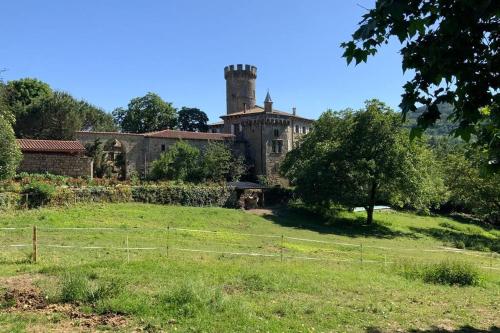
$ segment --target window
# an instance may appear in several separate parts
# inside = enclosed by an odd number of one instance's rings
[[[306,134],[307,133],[307,129],[304,125],[303,129],[303,133]]]
[[[274,153],[278,153],[278,154],[282,153],[283,149],[283,141],[281,140],[273,140],[272,143],[272,152]]]
[[[163,144],[161,146],[161,151],[164,152],[165,152],[166,148],[166,146],[167,145]]]
[[[299,133],[299,125],[296,125],[295,128],[295,133]]]
[[[273,133],[274,131],[274,137],[279,137],[279,129],[274,129]]]

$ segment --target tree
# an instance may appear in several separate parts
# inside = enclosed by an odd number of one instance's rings
[[[430,154],[420,141],[411,142],[400,121],[399,116],[384,104],[376,100],[366,101],[366,108],[357,112],[350,110],[339,113],[329,111],[323,114],[314,125],[314,130],[305,137],[298,147],[288,153],[282,166],[282,171],[296,187],[297,192],[304,202],[320,210],[329,209],[333,203],[349,207],[362,206],[367,210],[367,223],[372,223],[375,203],[386,202],[401,206],[409,206],[423,210],[428,209],[443,189],[442,184],[428,169],[420,167],[433,159]]]
[[[210,142],[203,151],[201,164],[202,166],[202,173],[204,180],[219,182],[228,180],[230,181],[234,181],[238,180],[245,170],[242,157],[234,155],[226,144],[217,142]]]
[[[449,195],[448,202],[455,210],[471,213],[482,219],[498,225],[500,222],[500,174],[487,172],[483,171],[483,164],[480,153],[473,145],[449,145],[443,144],[437,147],[438,154],[444,171],[444,178]]]
[[[45,139],[70,140],[74,138],[74,133],[82,128],[83,124],[83,115],[80,111],[80,104],[71,95],[61,92],[54,92],[53,94],[44,98],[38,100],[28,107],[26,113],[17,119],[15,128],[18,136],[24,138]]]
[[[199,180],[200,174],[200,168],[199,164],[200,150],[183,141],[179,141],[172,145],[167,152],[161,154],[159,158],[152,163],[151,178],[158,180],[168,180],[191,181]]]
[[[349,64],[354,59],[356,64],[367,61],[368,56],[375,55],[380,46],[394,36],[401,42],[402,66],[405,71],[409,69],[415,72],[413,79],[404,85],[405,91],[400,105],[404,116],[417,110],[417,103],[426,106],[426,111],[420,115],[411,134],[419,135],[429,126],[435,123],[440,117],[439,104],[448,103],[455,107],[451,117],[458,125],[453,133],[468,141],[472,134],[477,135],[478,143],[488,150],[488,163],[494,167],[500,166],[500,116],[498,92],[500,87],[500,55],[498,51],[500,43],[500,19],[499,15],[500,5],[499,1],[441,0],[432,1],[426,0],[377,0],[374,8],[364,15],[359,27],[352,36],[352,40],[341,44],[345,51],[344,56]]]
[[[80,130],[85,131],[116,131],[117,128],[112,115],[107,113],[103,110],[85,101],[79,101],[79,112],[83,117],[83,122],[82,126]]]
[[[121,108],[117,108],[112,113],[116,123],[120,126],[123,131],[134,133],[143,133],[157,131],[174,128],[177,124],[176,114],[176,110],[171,104],[164,101],[156,94],[149,92],[145,96],[132,99],[128,105],[127,109]]]
[[[14,115],[16,119],[23,117],[27,113],[27,108],[41,99],[51,96],[53,92],[48,84],[37,79],[31,78],[24,78],[22,79],[9,81],[6,85],[5,90],[5,100],[7,105]]]
[[[191,108],[183,107],[178,113],[178,125],[179,129],[184,131],[201,132],[208,132],[208,124],[207,126],[208,119],[207,115],[202,111],[197,108]]]
[[[16,118],[12,121],[17,138],[56,139],[70,139],[74,137],[74,131],[83,130],[106,131],[116,131],[112,116],[87,102],[77,100],[67,93],[52,90],[48,84],[36,79],[28,78],[19,80],[10,81],[5,85],[4,92],[0,96],[0,112],[2,108],[2,95],[5,107]]]
[[[17,144],[15,137],[14,132],[11,125],[7,120],[0,116],[0,180],[4,179],[8,179],[14,175],[19,164],[21,160],[21,154],[20,149]]]

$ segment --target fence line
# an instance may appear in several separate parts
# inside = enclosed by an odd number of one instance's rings
[[[215,234],[229,234],[254,237],[271,238],[275,239],[279,238],[307,242],[355,247],[359,247],[379,249],[389,251],[413,251],[434,252],[455,253],[484,258],[493,258],[497,260],[498,256],[492,252],[491,254],[483,254],[476,251],[467,250],[444,247],[432,249],[400,248],[378,246],[339,242],[311,239],[279,235],[263,234],[241,233],[230,231],[218,231],[182,228],[169,227],[165,228],[127,228],[105,227],[36,227],[41,231],[59,231],[63,230],[80,231],[84,231],[88,230],[95,231],[117,231],[128,232],[155,231],[163,231],[167,233],[170,231],[178,231]],[[85,247],[58,245],[51,245],[42,243],[41,246],[49,247],[70,248],[103,249],[127,249],[125,248],[89,246]],[[27,230],[33,227],[2,227],[0,230],[10,231],[17,230]],[[11,245],[2,245],[0,248],[11,247],[27,247],[31,244],[15,244]],[[145,249],[152,250],[160,248],[146,248],[134,248],[137,249]],[[228,245],[225,243],[215,243],[221,245]],[[318,249],[326,251],[328,249]],[[369,262],[366,260],[361,260],[364,262]],[[346,252],[339,250],[339,252]],[[132,248],[127,248],[131,250]]]

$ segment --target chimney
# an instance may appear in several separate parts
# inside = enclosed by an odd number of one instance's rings
[[[296,116],[296,107],[293,107],[292,110],[293,115]]]

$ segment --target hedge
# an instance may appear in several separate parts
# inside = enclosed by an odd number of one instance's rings
[[[134,201],[141,202],[163,204],[175,204],[189,206],[207,206],[236,207],[236,194],[234,190],[228,187],[220,185],[179,185],[156,185],[136,186],[132,187],[132,194]]]
[[[203,206],[236,207],[236,192],[227,186],[219,185],[170,184],[150,185],[132,186],[128,185],[106,186],[92,186],[77,188],[64,186],[56,187],[54,191],[45,191],[47,184],[33,183],[24,187],[20,193],[8,192],[0,193],[0,210],[15,208],[35,208],[42,205],[49,206],[61,206],[79,203],[87,203],[94,202],[105,203],[136,202],[191,206]]]

